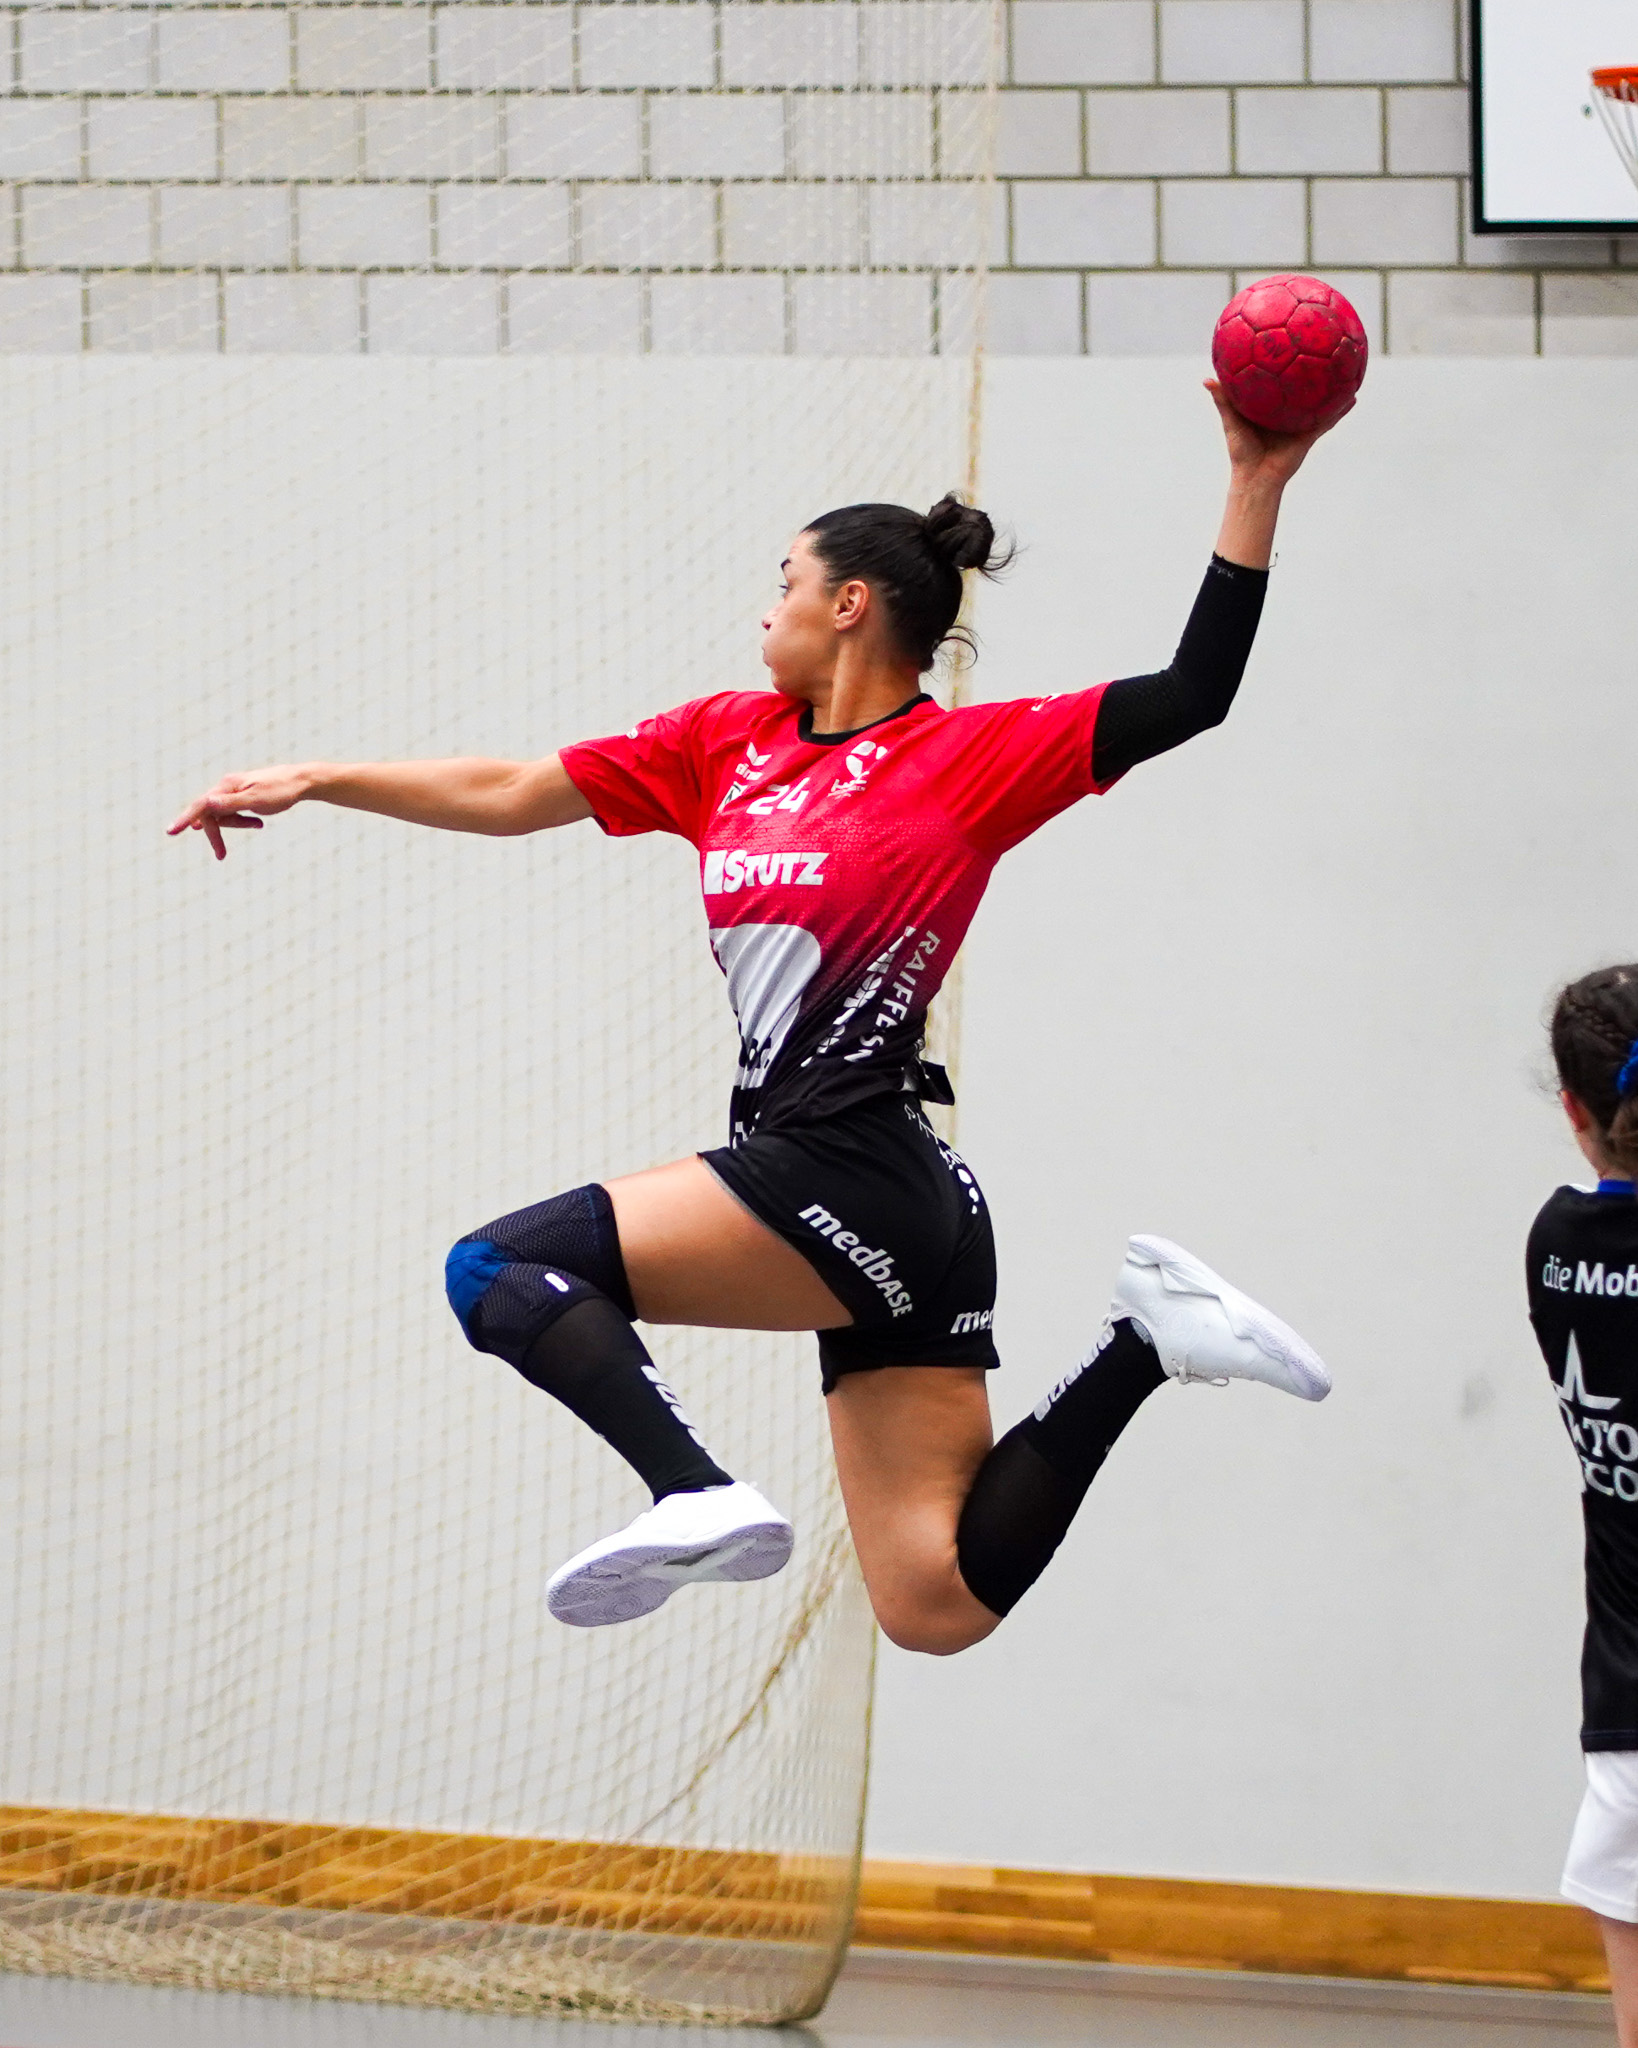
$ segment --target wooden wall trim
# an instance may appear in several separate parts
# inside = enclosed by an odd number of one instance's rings
[[[845,1859],[589,1842],[560,1842],[272,1822],[0,1807],[0,1890],[138,1896],[329,1910],[394,1912],[529,1925],[565,1924],[757,1939],[811,1940],[845,1914],[850,1871]],[[863,1866],[853,1940],[859,1946],[993,1956],[1583,1992],[1608,1989],[1594,1919],[1569,1904],[1415,1895],[868,1860]]]
[[[864,1867],[854,1940],[861,1945],[1064,1960],[1585,1992],[1606,1992],[1609,1982],[1593,1917],[1568,1904],[1046,1872],[1031,1870],[870,1861]]]

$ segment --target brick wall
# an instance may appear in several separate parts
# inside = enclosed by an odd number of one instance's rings
[[[1457,0],[1011,0],[997,158],[1002,187],[991,288],[991,345],[1001,352],[1128,354],[1195,352],[1216,311],[1238,284],[1271,269],[1315,269],[1342,286],[1358,304],[1376,344],[1392,352],[1470,355],[1638,353],[1638,237],[1476,238],[1469,230],[1467,36]]]
[[[990,0],[373,0],[355,5],[117,0],[115,5],[5,7],[11,87],[0,99],[0,349],[923,353],[967,345],[973,271],[988,235],[992,347],[1006,353],[1190,354],[1237,282],[1278,267],[1320,269],[1354,296],[1377,344],[1398,353],[1638,353],[1638,239],[1476,240],[1467,229],[1467,110],[1459,0],[1006,0],[993,205],[983,208],[983,88],[994,44]]]
[[[984,255],[986,99],[996,37],[991,0],[664,0],[368,0],[362,5],[121,4],[6,7],[11,83],[0,110],[0,350],[763,352],[922,354],[971,344],[972,280]]]

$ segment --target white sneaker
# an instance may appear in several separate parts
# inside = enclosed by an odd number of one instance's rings
[[[590,1545],[558,1570],[547,1583],[547,1606],[555,1619],[576,1627],[597,1627],[634,1619],[658,1609],[681,1585],[698,1581],[750,1581],[776,1574],[787,1563],[795,1536],[791,1524],[750,1484],[737,1482],[704,1490],[669,1494],[622,1531]]]
[[[1331,1377],[1320,1358],[1292,1329],[1174,1243],[1158,1236],[1132,1236],[1111,1309],[1112,1317],[1127,1316],[1140,1325],[1153,1342],[1165,1372],[1177,1381],[1208,1380],[1220,1384],[1230,1379],[1256,1380],[1311,1401],[1322,1400],[1331,1390]]]

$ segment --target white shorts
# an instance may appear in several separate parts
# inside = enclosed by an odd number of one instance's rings
[[[1562,1896],[1610,1919],[1638,1924],[1638,1751],[1596,1751],[1585,1754],[1587,1790],[1576,1821],[1561,1883]]]

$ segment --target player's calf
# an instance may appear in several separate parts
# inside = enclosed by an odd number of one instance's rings
[[[1330,1392],[1329,1373],[1312,1349],[1288,1326],[1168,1239],[1132,1237],[1107,1320],[1089,1354],[986,1456],[960,1515],[957,1549],[962,1576],[974,1596],[996,1615],[1005,1616],[1049,1564],[1111,1448],[1149,1396],[1170,1378],[1177,1381],[1253,1379],[1315,1402]]]
[[[595,1183],[494,1221],[457,1242],[446,1263],[446,1291],[469,1343],[504,1360],[601,1434],[648,1485],[656,1506],[627,1531],[592,1546],[554,1576],[547,1593],[551,1612],[578,1625],[599,1625],[649,1612],[690,1578],[752,1578],[780,1569],[790,1551],[790,1526],[751,1488],[737,1483],[713,1458],[637,1335],[615,1220],[606,1190]]]

